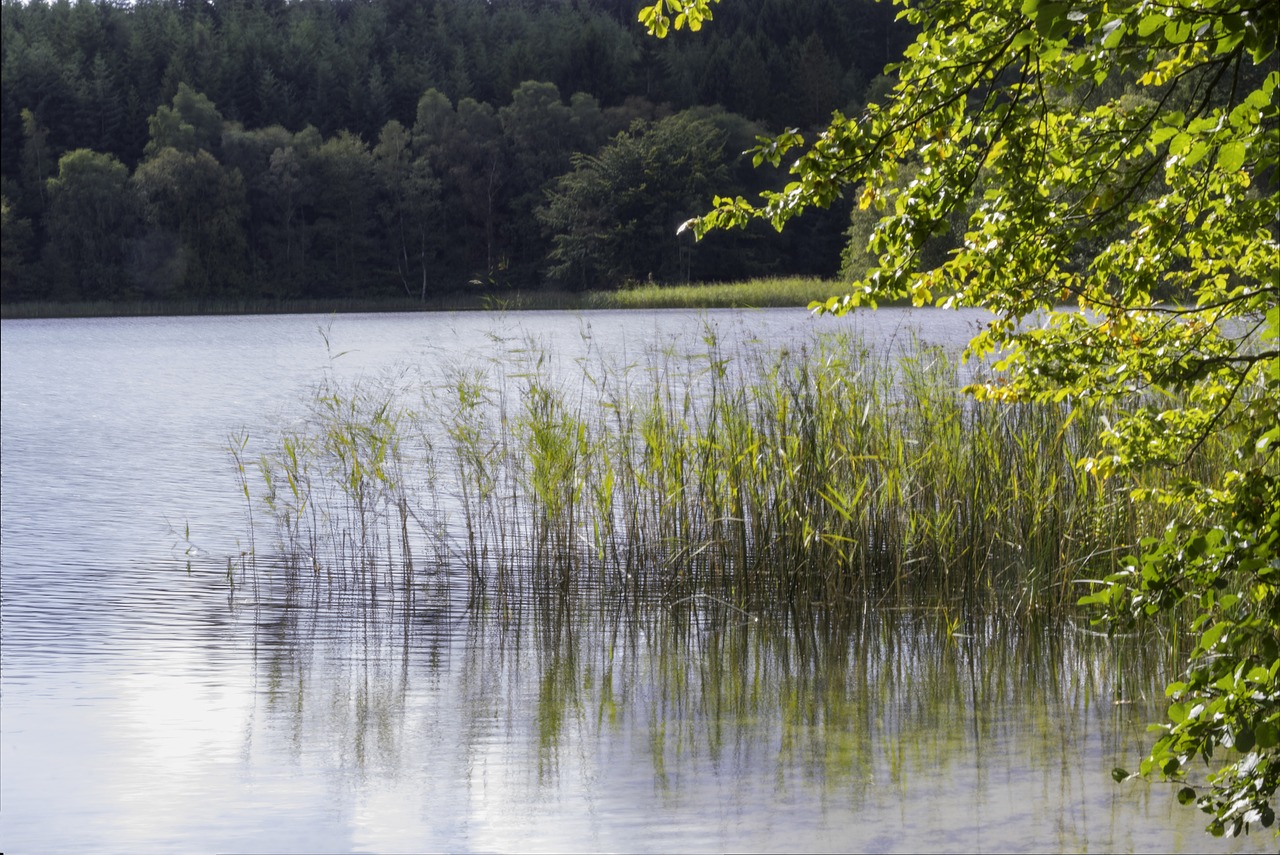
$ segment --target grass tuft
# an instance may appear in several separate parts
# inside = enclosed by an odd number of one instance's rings
[[[257,459],[257,490],[248,489],[246,441],[235,444],[235,462],[250,509],[274,521],[276,550],[254,573],[278,573],[289,590],[312,589],[312,596],[410,600],[423,579],[464,578],[468,601],[513,608],[533,593],[593,594],[605,602],[718,603],[747,615],[796,608],[841,613],[911,604],[954,616],[980,612],[1061,617],[1074,610],[1077,580],[1107,575],[1136,547],[1137,532],[1159,527],[1162,508],[1131,502],[1133,482],[1105,481],[1077,470],[1072,461],[1099,443],[1105,413],[1060,405],[978,405],[961,394],[954,364],[938,350],[921,346],[901,360],[877,356],[849,335],[828,335],[809,348],[771,354],[729,353],[709,331],[702,351],[684,357],[666,351],[629,367],[584,362],[579,376],[553,375],[547,354],[526,347],[522,362],[460,372],[436,388],[414,389],[367,382],[343,389],[328,381],[316,390],[307,423],[279,435]],[[1195,466],[1224,451],[1206,447]]]

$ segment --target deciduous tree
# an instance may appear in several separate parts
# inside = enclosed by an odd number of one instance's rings
[[[410,132],[393,119],[382,130],[373,152],[379,199],[378,210],[382,225],[382,255],[393,262],[394,269],[407,295],[425,300],[433,281],[433,263],[441,248],[439,228],[441,212],[440,186],[425,155],[414,157]]]
[[[244,181],[238,170],[225,171],[210,153],[202,149],[192,153],[166,147],[140,165],[131,180],[143,203],[147,232],[135,245],[135,262],[144,288],[153,296],[178,296],[192,300],[240,295],[247,266],[247,249],[244,227],[247,211]]]
[[[7,197],[0,194],[0,299],[7,300],[27,297],[31,278],[26,258],[32,239],[30,220],[18,216],[12,208]]]
[[[161,105],[149,119],[150,139],[145,152],[150,156],[166,148],[173,148],[186,153],[193,153],[199,150],[205,150],[216,156],[220,153],[220,146],[223,127],[223,117],[209,98],[183,83],[179,86],[170,106]]]
[[[539,218],[553,235],[551,277],[576,289],[617,287],[628,280],[656,279],[663,282],[688,279],[691,247],[673,234],[675,228],[716,185],[723,186],[729,178],[722,161],[723,137],[712,123],[685,113],[666,118],[651,126],[638,121],[630,131],[619,135],[596,155],[575,155],[574,170],[558,179]]]
[[[130,291],[125,268],[127,246],[138,222],[138,207],[129,180],[128,169],[113,156],[84,149],[77,149],[64,155],[58,163],[58,175],[47,180],[49,207],[46,219],[48,234],[45,268],[53,281],[54,294],[61,299],[111,300],[120,297]]]
[[[374,159],[367,145],[356,135],[344,131],[320,145],[303,165],[315,189],[311,201],[313,248],[312,260],[322,262],[314,268],[311,278],[324,289],[320,296],[359,296],[373,279],[368,268],[374,229]]]
[[[811,142],[790,132],[759,146],[759,162],[792,161],[793,182],[756,200],[719,197],[710,213],[690,223],[697,234],[762,218],[780,228],[802,211],[850,194],[882,214],[868,242],[879,261],[864,278],[817,309],[839,313],[884,299],[988,308],[995,317],[967,348],[971,357],[999,355],[995,380],[971,389],[981,400],[1124,404],[1130,413],[1113,423],[1106,446],[1080,463],[1100,479],[1159,465],[1171,470],[1170,486],[1134,499],[1167,503],[1180,521],[1143,541],[1142,549],[1084,599],[1116,623],[1173,614],[1186,619],[1197,640],[1183,676],[1169,686],[1168,719],[1140,774],[1186,781],[1179,798],[1208,812],[1215,835],[1272,825],[1280,764],[1280,343],[1277,157],[1280,146],[1280,76],[1276,56],[1280,4],[1255,0],[1085,0],[935,0],[909,5],[902,14],[919,28],[889,96],[853,119],[839,115]],[[711,17],[713,0],[659,0],[639,15],[652,34],[699,28]],[[1238,451],[1230,471],[1198,475],[1184,465],[1205,442],[1228,442]],[[965,223],[963,241],[938,264],[925,249],[958,213]]]

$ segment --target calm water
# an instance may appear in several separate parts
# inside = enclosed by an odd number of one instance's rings
[[[956,851],[1008,850],[1261,851],[1274,843],[1262,837],[1226,844],[1203,837],[1199,815],[1176,806],[1170,789],[1112,783],[1111,766],[1133,763],[1145,740],[1149,686],[1117,684],[1115,654],[1084,630],[978,626],[959,639],[919,616],[868,613],[839,631],[810,632],[800,619],[778,623],[651,607],[567,616],[530,605],[522,614],[479,619],[454,602],[443,579],[414,611],[251,608],[229,596],[225,568],[247,547],[244,515],[225,445],[238,428],[260,436],[299,416],[306,392],[322,377],[396,377],[407,385],[544,346],[565,372],[583,355],[640,360],[660,348],[695,348],[708,329],[739,347],[802,347],[818,330],[854,326],[867,342],[885,350],[918,337],[954,347],[980,322],[976,315],[884,311],[852,321],[818,320],[800,311],[284,317],[3,322],[2,332],[0,849],[7,853],[65,851],[777,850]]]

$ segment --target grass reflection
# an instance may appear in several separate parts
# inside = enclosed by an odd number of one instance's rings
[[[1066,620],[972,613],[960,631],[937,609],[832,610],[793,607],[760,614],[754,621],[710,598],[618,605],[552,590],[529,598],[518,619],[493,603],[427,613],[384,604],[380,613],[337,612],[325,604],[254,610],[266,718],[302,758],[322,754],[326,765],[346,776],[407,776],[424,767],[469,786],[497,776],[527,799],[584,776],[605,781],[621,769],[642,770],[651,796],[681,803],[711,780],[742,780],[777,793],[808,793],[833,810],[859,810],[893,797],[916,801],[924,788],[962,788],[971,800],[1015,774],[1069,814],[1074,803],[1105,800],[1113,758],[1139,748],[1142,726],[1161,696],[1164,662],[1149,639],[1106,640]]]

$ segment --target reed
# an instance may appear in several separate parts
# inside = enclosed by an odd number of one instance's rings
[[[732,282],[679,285],[635,284],[613,291],[590,291],[583,297],[583,308],[638,309],[673,308],[748,308],[805,306],[814,301],[824,301],[841,287],[829,280],[806,277],[779,277]]]
[[[407,407],[408,389],[391,383],[322,384],[305,424],[283,432],[260,458],[257,504],[275,522],[277,555],[261,567],[281,572],[291,588],[322,586],[325,596],[412,598],[423,578],[462,578],[468,601],[518,613],[530,594],[595,595],[602,601],[678,603],[705,596],[745,615],[799,608],[843,612],[907,602],[955,615],[992,610],[1024,615],[1068,613],[1077,597],[1076,580],[1103,575],[1136,546],[1137,532],[1158,529],[1164,509],[1129,501],[1133,482],[1101,481],[1078,470],[1072,461],[1097,444],[1105,414],[1057,405],[979,405],[959,393],[955,366],[937,350],[921,346],[902,360],[878,356],[847,335],[831,335],[798,352],[726,352],[709,329],[701,351],[656,353],[639,365],[583,364],[579,375],[552,372],[547,354],[530,345],[516,360],[456,372],[446,384],[418,391],[418,407]],[[1202,458],[1228,453],[1206,445]],[[244,474],[244,442],[235,459]]]

